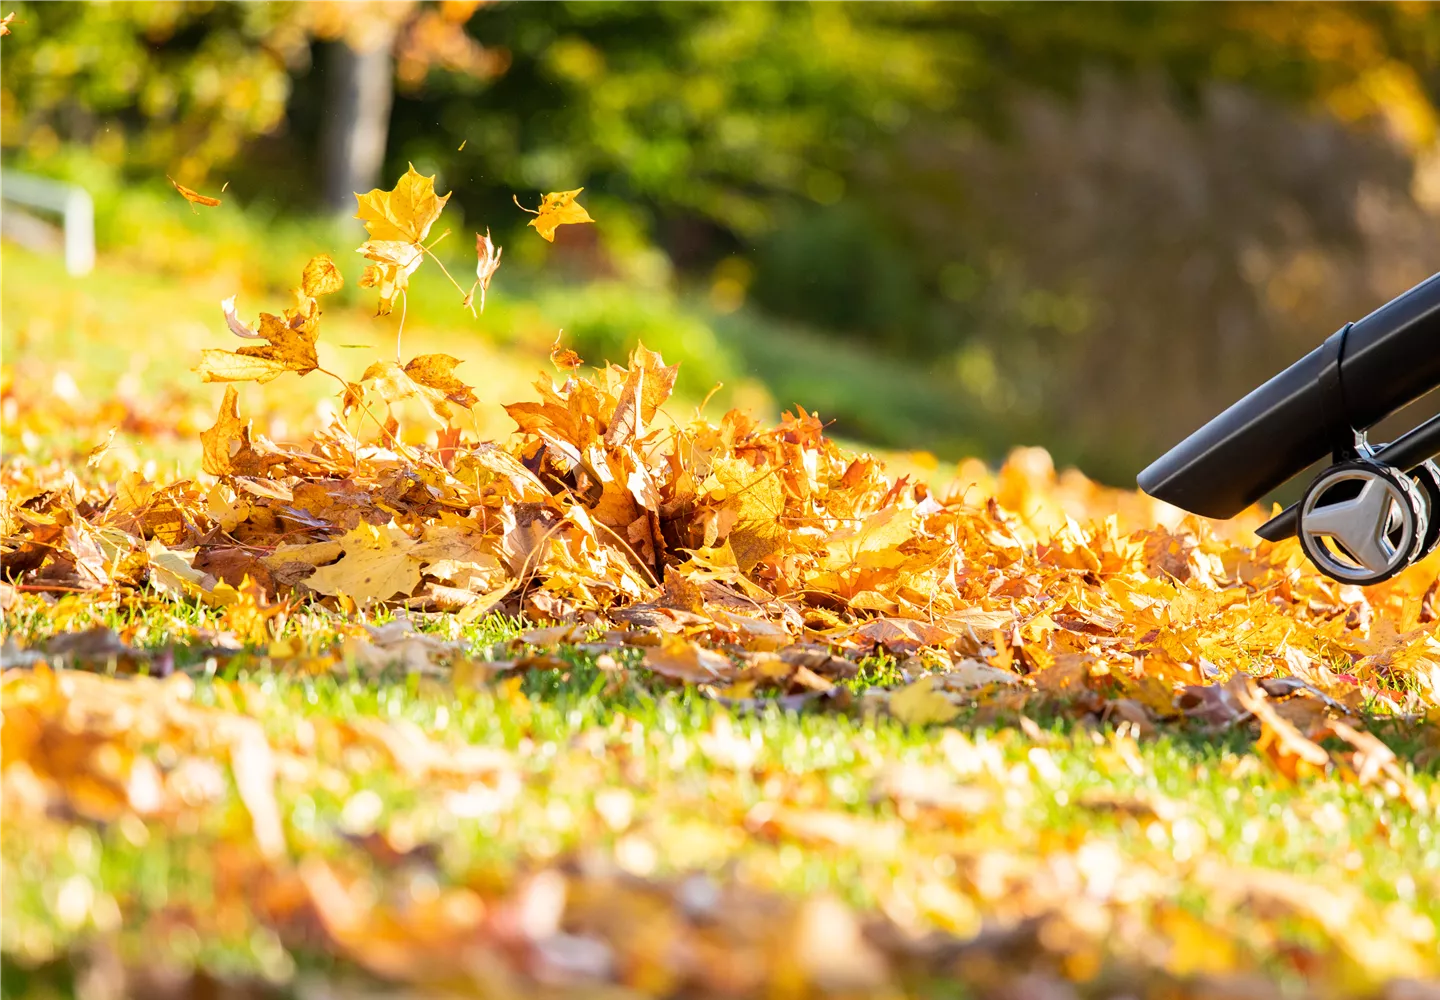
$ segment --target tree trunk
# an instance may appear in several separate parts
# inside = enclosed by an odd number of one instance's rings
[[[327,64],[327,100],[322,130],[323,190],[326,207],[335,212],[352,212],[355,207],[354,192],[364,193],[377,185],[385,153],[394,86],[393,52],[394,30],[365,39],[368,44],[358,50],[344,40],[331,44]]]

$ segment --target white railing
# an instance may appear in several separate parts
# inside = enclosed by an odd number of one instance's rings
[[[0,174],[0,200],[47,212],[59,214],[61,218],[64,256],[67,271],[73,276],[84,276],[92,270],[95,260],[94,215],[93,201],[89,193],[81,187],[18,173],[4,169]]]

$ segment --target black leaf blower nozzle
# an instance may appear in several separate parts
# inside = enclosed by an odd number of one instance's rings
[[[1370,583],[1392,576],[1433,548],[1432,535],[1440,536],[1440,509],[1431,530],[1431,509],[1440,505],[1440,472],[1430,460],[1440,452],[1440,416],[1425,422],[1388,445],[1372,447],[1364,436],[1369,427],[1440,385],[1440,274],[1436,274],[1355,323],[1347,324],[1310,353],[1244,397],[1155,461],[1138,476],[1138,486],[1150,495],[1191,512],[1213,518],[1230,518],[1329,454],[1333,463],[1316,478],[1301,501],[1258,529],[1262,537],[1277,540],[1298,533],[1307,554],[1324,573],[1347,582]]]

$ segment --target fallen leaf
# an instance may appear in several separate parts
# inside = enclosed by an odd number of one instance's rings
[[[330,595],[343,594],[362,606],[411,592],[420,581],[420,563],[413,553],[415,542],[395,525],[376,527],[363,522],[339,540],[344,554],[337,562],[320,567],[304,582],[315,592]]]
[[[925,675],[909,685],[890,694],[886,703],[890,715],[906,725],[919,726],[949,722],[959,714],[960,708],[943,694],[935,689],[935,675]]]
[[[654,672],[671,679],[694,683],[706,683],[723,682],[733,679],[737,673],[737,668],[729,658],[710,650],[705,649],[692,641],[671,635],[666,637],[661,645],[646,650],[643,665]]]

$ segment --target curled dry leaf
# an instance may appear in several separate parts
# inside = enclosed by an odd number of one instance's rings
[[[228,327],[233,334],[243,339],[261,339],[259,333],[239,319],[236,313],[236,302],[237,296],[231,296],[221,302],[223,313]]]
[[[221,205],[220,199],[204,195],[175,181],[174,179],[167,176],[167,178],[175,189],[191,206],[193,213],[195,210],[195,206],[214,207]]]
[[[483,237],[476,232],[476,250],[477,254],[476,283],[480,297],[480,312],[484,311],[487,291],[493,277],[500,265],[503,248],[495,245],[491,239],[490,233],[488,229]]]

